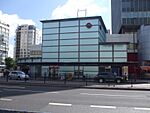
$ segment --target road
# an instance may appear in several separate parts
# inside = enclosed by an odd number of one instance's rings
[[[0,109],[3,110],[8,110],[25,111],[36,112],[63,113],[128,113],[150,113],[150,95],[149,91],[143,91],[121,90],[115,90],[93,89],[72,88],[50,87],[28,86],[20,86],[0,85]]]

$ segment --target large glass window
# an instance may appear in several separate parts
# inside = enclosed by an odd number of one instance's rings
[[[43,23],[43,28],[48,28],[59,27],[59,22],[47,22]]]
[[[56,41],[43,41],[43,46],[58,46],[58,40],[54,40]]]
[[[52,34],[50,35],[43,35],[43,40],[49,40],[54,39],[58,39],[58,34]]]
[[[65,39],[78,38],[78,33],[69,33],[65,34],[60,34],[60,39]]]
[[[125,58],[118,58],[114,59],[114,62],[127,62],[127,59]]]
[[[78,51],[78,46],[60,46],[60,50],[61,52],[72,51]]]
[[[93,31],[98,31],[98,26],[93,26],[90,28],[88,28],[85,26],[81,27],[80,28],[80,32],[84,32]]]
[[[61,21],[60,23],[60,27],[71,26],[78,26],[78,21]]]
[[[114,52],[114,57],[127,57],[127,52]]]
[[[100,52],[100,57],[112,57],[112,52]]]
[[[81,57],[80,62],[98,62],[98,59],[94,58],[88,58],[84,59],[86,58],[82,59]]]
[[[89,46],[80,46],[80,51],[98,51],[98,45],[93,46],[87,45]]]
[[[78,45],[78,40],[60,40],[60,45]]]
[[[112,51],[112,45],[100,45],[100,51]]]
[[[92,58],[96,57],[94,58],[98,57],[98,52],[80,52],[80,57],[85,58],[87,58],[94,57]]]
[[[114,50],[127,50],[127,45],[123,44],[122,45],[120,44],[117,45],[116,43],[114,46]]]
[[[74,32],[78,32],[78,27],[63,27],[65,28],[60,28],[60,33],[65,33]]]
[[[89,32],[85,33],[80,33],[80,38],[85,38],[96,37],[100,36],[98,34],[98,32]]]
[[[112,62],[112,59],[111,58],[107,59],[102,59],[101,57],[100,62]]]
[[[78,62],[78,59],[60,59],[60,62]]]
[[[42,62],[58,62],[58,59],[42,59]]]
[[[81,39],[80,42],[80,44],[98,44],[98,39]]]
[[[43,53],[42,58],[58,58],[58,53]]]
[[[60,58],[78,58],[78,53],[76,52],[72,52],[68,53],[60,53]]]
[[[51,34],[58,33],[59,29],[58,31],[58,28],[55,28],[51,29],[43,29],[43,34]]]
[[[80,25],[86,25],[87,23],[91,23],[93,25],[98,25],[98,19],[89,19],[87,20],[80,20]]]
[[[58,47],[43,47],[43,50],[41,51],[46,52],[58,52]]]

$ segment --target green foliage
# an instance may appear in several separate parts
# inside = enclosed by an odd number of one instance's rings
[[[16,67],[16,63],[14,59],[10,57],[8,57],[5,59],[6,69],[10,69],[8,70],[13,69]]]

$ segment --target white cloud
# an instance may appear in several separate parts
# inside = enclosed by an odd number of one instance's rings
[[[87,11],[86,16],[102,16],[105,23],[108,29],[109,27],[110,29],[111,24],[110,26],[110,15],[111,17],[110,13],[111,0],[68,0],[64,5],[60,5],[56,8],[53,11],[51,17],[53,19],[57,19],[68,18],[77,17],[77,12],[78,8],[80,10],[84,10],[86,9]],[[85,15],[84,11],[79,11],[78,15],[81,16],[85,16]]]
[[[9,42],[10,46],[9,44],[9,50],[8,55],[9,57],[13,57],[13,53],[14,43],[15,31],[18,25],[26,24],[35,25],[35,21],[34,23],[31,19],[24,19],[20,18],[17,14],[11,14],[11,15],[4,13],[0,10],[0,19],[1,21],[6,23],[10,25],[9,30],[10,31],[9,34],[10,32],[9,38]]]

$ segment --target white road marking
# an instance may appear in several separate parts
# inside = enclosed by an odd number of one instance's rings
[[[12,99],[6,98],[0,98],[0,101],[12,101]]]
[[[90,107],[94,108],[98,108],[109,109],[116,109],[116,106],[106,106],[94,105],[90,105]]]
[[[126,95],[116,95],[104,94],[98,94],[86,93],[81,93],[79,94],[84,95],[97,96],[103,96],[116,97],[123,97],[136,98],[143,98],[143,96],[136,96],[128,95],[130,96]]]
[[[70,106],[71,108],[72,104],[59,103],[49,103],[49,105],[60,106]]]
[[[26,87],[16,86],[6,86],[0,85],[0,87],[5,88],[13,88],[24,89]]]
[[[150,108],[144,108],[136,107],[133,109],[137,110],[141,110],[150,111]]]

